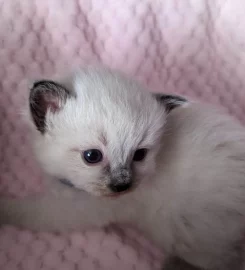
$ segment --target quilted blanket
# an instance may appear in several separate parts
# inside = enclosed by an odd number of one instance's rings
[[[42,174],[34,160],[30,148],[27,129],[21,118],[21,110],[28,96],[28,87],[27,82],[31,79],[54,75],[77,66],[92,64],[101,64],[121,70],[147,85],[153,91],[183,94],[222,106],[245,124],[245,15],[245,2],[241,0],[163,0],[126,0],[122,1],[108,0],[14,0],[8,1],[0,0],[0,154],[0,191],[3,196],[26,196],[31,193],[42,192]],[[162,254],[157,248],[132,229],[97,229],[84,232],[77,232],[67,235],[48,234],[44,232],[34,233],[7,226],[0,229],[0,270],[7,270],[53,270],[132,269],[149,270],[160,269]]]

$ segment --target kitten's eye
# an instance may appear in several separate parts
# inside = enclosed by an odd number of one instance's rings
[[[147,153],[147,149],[145,148],[141,148],[143,149],[139,149],[135,151],[133,158],[133,160],[138,162],[143,160],[145,157]]]
[[[86,162],[90,164],[93,164],[101,162],[103,158],[103,156],[100,150],[96,149],[90,149],[83,152],[83,157]]]

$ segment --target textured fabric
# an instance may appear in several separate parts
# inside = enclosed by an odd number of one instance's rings
[[[245,124],[245,78],[244,74],[245,58],[245,19],[244,15],[245,5],[244,0],[163,0],[126,0],[122,1],[108,0],[76,0],[72,1],[58,0],[14,0],[8,1],[0,0],[0,151],[0,193],[7,195],[24,196],[28,193],[41,191],[42,175],[31,154],[26,126],[21,119],[21,111],[28,96],[28,80],[56,74],[80,65],[93,64],[104,64],[110,67],[120,69],[146,84],[153,91],[176,93],[183,94],[222,106]],[[25,269],[64,269],[68,270],[75,269],[159,269],[159,253],[144,239],[144,245],[138,242],[132,231],[108,232],[103,231],[80,233],[74,235],[56,236],[19,231],[13,228],[0,229],[0,270]]]
[[[38,233],[34,234],[30,232],[18,230],[12,227],[7,227],[0,230],[0,269],[3,270],[87,270],[95,270],[99,269],[110,270],[126,270],[130,269],[135,270],[151,270],[160,269],[162,257],[160,252],[156,249],[140,235],[131,229],[121,230],[112,229],[87,231],[83,233],[72,233],[68,235],[58,235],[46,233]]]

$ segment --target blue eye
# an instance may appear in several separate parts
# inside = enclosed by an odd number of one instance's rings
[[[139,162],[143,160],[146,156],[147,154],[147,149],[145,148],[140,149],[136,150],[133,157],[133,161]]]
[[[90,149],[83,152],[83,157],[86,162],[90,164],[95,164],[101,162],[103,160],[103,156],[101,151],[97,149]]]

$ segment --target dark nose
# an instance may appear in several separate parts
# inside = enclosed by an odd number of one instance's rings
[[[112,191],[117,193],[125,191],[129,189],[132,185],[132,174],[130,169],[126,168],[123,166],[118,166],[118,167],[111,171],[110,181],[108,186],[111,190]]]
[[[130,182],[126,182],[128,183],[116,183],[112,184],[114,183],[109,184],[109,188],[114,192],[122,192],[128,190],[132,185],[132,183]]]

